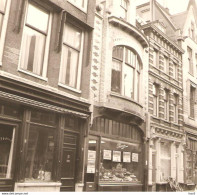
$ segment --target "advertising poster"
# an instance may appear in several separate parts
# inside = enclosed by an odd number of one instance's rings
[[[113,162],[121,162],[121,151],[113,151]]]
[[[131,152],[123,152],[123,162],[127,162],[130,163],[131,161]]]
[[[95,173],[95,165],[96,155],[96,151],[90,150],[88,150],[88,156],[87,169],[87,173]]]
[[[111,154],[111,150],[103,150],[103,159],[106,160],[111,160],[112,159]]]
[[[138,162],[138,153],[132,153],[132,161],[134,162]]]

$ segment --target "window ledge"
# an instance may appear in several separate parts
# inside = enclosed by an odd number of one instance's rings
[[[131,102],[141,107],[142,109],[143,107],[141,104],[134,100],[130,98],[114,92],[111,92],[110,95],[113,96],[120,98],[124,100],[130,101]]]
[[[32,180],[32,181],[22,183],[22,182],[16,184],[19,186],[40,186],[38,187],[43,186],[59,186],[63,185],[59,182],[55,182],[49,181],[50,182],[44,181],[36,181],[36,182]]]
[[[59,86],[63,88],[67,89],[80,94],[81,92],[82,91],[74,88],[73,88],[61,83],[58,83],[58,87]]]
[[[18,70],[18,71],[26,74],[39,79],[42,80],[46,81],[47,83],[48,79],[49,78],[45,78],[41,76],[34,74],[25,70],[19,69]]]
[[[191,117],[192,116],[188,116],[189,119],[195,121],[195,118]]]

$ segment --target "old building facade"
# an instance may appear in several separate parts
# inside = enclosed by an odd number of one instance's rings
[[[149,74],[148,81],[149,85],[148,104],[148,110],[149,116],[146,122],[148,124],[147,128],[148,162],[148,182],[147,191],[167,191],[167,179],[170,177],[183,184],[184,180],[184,166],[183,162],[184,150],[183,119],[182,112],[183,114],[183,105],[182,101],[183,97],[182,78],[182,58],[183,50],[178,44],[176,38],[178,34],[178,30],[172,22],[168,11],[155,1],[150,1],[150,2],[137,7],[137,12],[140,18],[144,19],[144,24],[142,24],[142,28],[148,37],[150,45],[149,50]]]
[[[0,149],[0,191],[77,191],[82,190],[83,186],[84,152],[84,137],[87,136],[90,113],[89,91],[90,79],[90,60],[92,32],[93,29],[95,1],[80,0],[76,1],[72,0],[65,1],[45,0],[4,0],[0,2]]]
[[[118,0],[111,0],[107,1],[97,1],[95,20],[94,27],[91,78],[90,91],[91,89],[92,111],[92,120],[87,142],[87,149],[85,173],[85,191],[144,191],[144,184],[145,180],[144,169],[146,155],[144,146],[145,126],[145,104],[147,104],[147,100],[145,97],[145,88],[144,83],[147,83],[147,77],[148,51],[146,50],[148,46],[148,41],[142,32],[136,26],[136,19],[135,14],[136,7],[134,1]]]
[[[185,138],[186,141],[184,157],[185,161],[184,160],[185,168],[185,178],[184,182],[186,185],[186,189],[190,189],[194,187],[197,183],[197,124],[197,117],[196,102],[196,98],[197,90],[196,92],[197,80],[197,33],[196,35],[197,29],[197,22],[196,24],[197,18],[196,11],[197,9],[195,1],[190,0],[186,11],[172,16],[173,21],[174,21],[178,28],[180,28],[182,32],[182,37],[184,41],[182,43],[182,47],[185,52],[183,56],[183,71],[184,69],[183,76],[183,109]]]

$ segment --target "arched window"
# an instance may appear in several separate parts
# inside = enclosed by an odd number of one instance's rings
[[[139,96],[140,78],[140,74],[141,66],[138,55],[132,50],[127,47],[121,46],[116,46],[113,48],[112,61],[112,67],[111,86],[111,90],[114,92],[120,93],[121,95],[134,99],[135,101],[139,101]]]

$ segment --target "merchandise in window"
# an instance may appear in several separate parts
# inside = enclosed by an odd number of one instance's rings
[[[119,46],[117,46],[113,48],[112,70],[111,81],[111,91],[119,93],[125,96],[133,99],[137,101],[139,101],[139,95],[140,77],[140,73],[141,67],[137,54],[136,54],[130,49],[125,47]]]
[[[77,89],[79,89],[79,84],[81,72],[80,70],[81,68],[81,60],[82,50],[81,52],[82,46],[82,30],[75,26],[71,24],[67,23],[64,27],[63,41],[62,54],[61,64],[60,79],[60,83],[64,84],[70,87]]]
[[[44,59],[46,51],[46,42],[49,29],[49,12],[43,8],[34,6],[33,4],[28,4],[27,13],[24,30],[23,34],[23,38],[21,50],[20,68],[40,76],[44,76]]]
[[[46,128],[33,125],[30,126],[28,141],[27,154],[26,159],[25,174],[25,178],[28,182],[28,180],[51,181],[52,179],[52,173],[54,154],[54,131]]]
[[[1,0],[0,3],[0,37],[1,39],[1,34],[3,22],[3,20],[5,13],[6,4],[7,0]]]
[[[100,160],[101,158],[100,165],[99,181],[100,183],[117,182],[141,182],[142,170],[141,152],[141,148],[140,144],[128,143],[123,142],[119,141],[112,141],[103,138],[101,141],[101,155]]]

